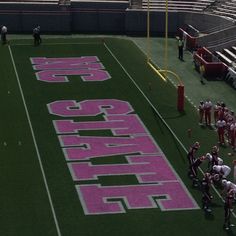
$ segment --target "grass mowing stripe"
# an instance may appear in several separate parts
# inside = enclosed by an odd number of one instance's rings
[[[35,136],[30,118],[27,106],[25,100],[19,77],[16,67],[12,52],[10,47],[8,44],[8,47],[12,63],[15,73],[17,81],[21,95],[25,110],[28,122],[30,128],[33,141],[35,148],[37,154],[38,160],[43,178],[45,187],[46,189],[50,205],[54,220],[58,236],[61,236],[61,234],[58,222],[53,204],[50,192],[47,181],[41,158],[37,144],[35,137]]]
[[[169,131],[177,141],[186,153],[188,153],[188,151],[180,140],[176,135],[174,132],[163,118],[161,115],[152,103],[141,89],[137,84],[132,77],[120,62],[114,54],[110,49],[106,43],[104,41],[104,45],[105,47],[116,61],[121,67],[123,70],[134,84],[136,88],[137,88],[147,101],[152,108],[156,113],[158,116],[162,121]],[[221,195],[215,187],[216,186],[212,185],[213,190],[214,190],[220,199],[224,202],[224,200]],[[203,170],[199,167],[198,168],[202,174],[203,176],[204,174]],[[235,219],[236,217],[236,216],[234,212],[232,212],[232,216],[233,215]]]

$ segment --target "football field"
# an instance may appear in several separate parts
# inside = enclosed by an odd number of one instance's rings
[[[1,60],[0,65],[1,76],[0,83],[1,114],[0,131],[0,180],[2,192],[0,196],[1,207],[0,218],[0,235],[38,236],[49,235],[113,236],[196,235],[236,235],[235,228],[226,233],[222,228],[224,220],[223,204],[219,189],[211,190],[213,195],[212,214],[205,214],[201,207],[201,192],[193,187],[187,175],[188,164],[186,154],[189,146],[197,140],[202,144],[198,155],[204,155],[217,141],[215,132],[210,129],[203,129],[198,126],[198,115],[195,108],[186,99],[184,113],[177,110],[177,90],[169,81],[165,82],[147,65],[145,55],[131,40],[119,38],[94,38],[57,39],[45,39],[42,45],[34,47],[31,40],[16,40],[5,46],[0,47]],[[225,163],[232,166],[233,157],[226,156],[229,150],[225,148],[220,150]],[[191,137],[187,131],[191,128],[192,132]],[[234,215],[231,222],[236,222]],[[202,165],[203,172],[206,166]]]

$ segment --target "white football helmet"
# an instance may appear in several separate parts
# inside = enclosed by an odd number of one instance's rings
[[[223,159],[222,159],[218,157],[218,165],[223,165]]]
[[[215,165],[212,167],[213,171],[219,172],[221,168],[221,166],[217,165]]]
[[[224,187],[227,183],[227,180],[225,179],[222,180],[222,184]]]
[[[210,162],[212,159],[212,155],[209,153],[208,154],[207,152],[206,157]]]

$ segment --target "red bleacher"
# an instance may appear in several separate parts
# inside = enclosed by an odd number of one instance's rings
[[[199,70],[199,66],[202,64],[204,65],[205,69],[205,76],[207,79],[222,78],[226,74],[228,67],[226,64],[220,61],[215,61],[214,55],[206,48],[204,47],[197,49],[196,53],[194,53],[193,57],[195,64],[196,69]]]
[[[197,38],[197,37],[190,35],[190,32],[189,34],[187,29],[185,29],[179,28],[178,36],[180,37],[184,37],[182,36],[185,35],[186,44],[186,48],[191,51],[195,50],[197,47],[197,42],[196,44]]]

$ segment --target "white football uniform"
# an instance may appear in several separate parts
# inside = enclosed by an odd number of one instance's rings
[[[230,190],[231,188],[233,191],[235,195],[236,193],[236,185],[230,181],[226,181],[224,185],[224,189],[226,192]]]
[[[213,168],[214,171],[218,174],[222,175],[223,178],[225,178],[230,174],[231,170],[231,168],[229,166],[225,165],[214,165]]]

